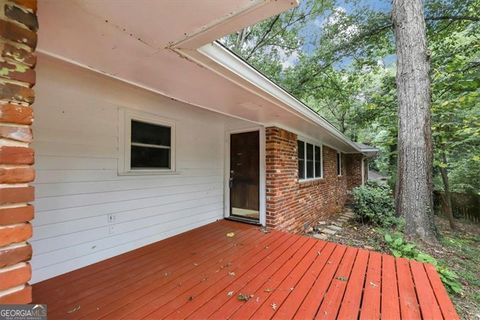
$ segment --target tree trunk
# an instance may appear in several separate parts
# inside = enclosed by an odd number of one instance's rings
[[[408,237],[418,238],[427,242],[436,242],[436,230],[433,218],[432,153],[431,119],[430,108],[431,103],[429,69],[429,55],[427,47],[425,22],[423,12],[423,5],[421,0],[393,0],[393,19],[396,42],[397,70],[396,81],[397,87],[399,128],[398,132],[397,191],[396,207],[397,213],[403,215],[406,221],[405,232]]]
[[[452,203],[451,194],[449,189],[449,185],[448,172],[446,167],[444,166],[440,166],[440,171],[444,187],[444,195],[445,199],[444,200],[445,208],[444,212],[445,212],[447,216],[449,221],[450,227],[452,230],[455,229],[454,216],[453,218]],[[447,165],[447,160],[445,152],[442,151],[441,154],[442,158],[442,162]]]

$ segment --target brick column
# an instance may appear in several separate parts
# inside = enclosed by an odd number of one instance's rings
[[[33,115],[31,106],[34,101],[34,92],[32,87],[35,83],[35,68],[36,58],[34,54],[37,42],[37,34],[38,24],[36,14],[36,0],[0,0],[0,137],[0,304],[13,303],[31,303],[31,288],[28,283],[31,277],[31,268],[29,262],[32,255],[31,245],[26,241],[32,236],[32,228],[29,221],[33,219],[34,211],[33,206],[28,203],[34,200],[34,190],[30,183],[34,181],[35,174],[33,166],[34,162],[34,153],[30,145],[32,141],[32,128]]]
[[[295,208],[298,204],[296,199],[297,195],[298,181],[297,138],[296,134],[287,131],[276,127],[267,127],[266,130],[266,220],[267,227],[277,229],[283,224],[291,225],[289,221],[295,218]]]

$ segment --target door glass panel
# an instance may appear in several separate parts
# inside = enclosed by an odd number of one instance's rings
[[[231,135],[230,146],[230,195],[231,216],[244,218],[259,221],[259,176],[260,172],[259,167],[259,131],[250,132],[234,134]]]

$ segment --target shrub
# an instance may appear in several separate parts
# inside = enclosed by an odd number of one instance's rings
[[[449,292],[457,294],[462,292],[462,286],[458,279],[458,275],[440,263],[433,257],[417,249],[415,244],[410,243],[406,241],[399,235],[393,236],[387,233],[384,237],[391,253],[396,257],[402,257],[412,259],[421,262],[429,263],[434,265],[443,283]]]
[[[397,219],[395,215],[395,209],[393,196],[391,190],[387,185],[372,182],[368,182],[363,186],[358,187],[353,190],[353,199],[354,197],[353,209],[357,219],[365,223],[370,223],[376,225],[387,227],[397,223]]]

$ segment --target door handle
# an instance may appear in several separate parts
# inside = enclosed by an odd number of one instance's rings
[[[233,179],[234,174],[234,170],[231,170],[230,173],[229,184],[229,188],[232,188],[233,186],[234,177]]]

